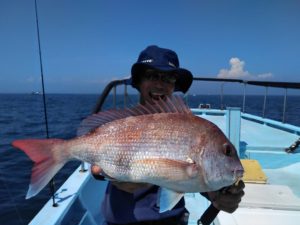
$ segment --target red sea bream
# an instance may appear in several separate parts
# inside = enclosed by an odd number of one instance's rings
[[[51,139],[41,140],[34,139],[13,141],[13,146],[22,150],[35,162],[32,170],[31,183],[26,197],[29,198],[37,194],[63,166],[68,160],[79,159],[100,166],[105,174],[118,181],[143,183],[149,183],[160,186],[167,192],[175,193],[176,199],[170,206],[164,206],[163,211],[171,208],[185,192],[201,192],[214,191],[232,184],[243,176],[243,168],[237,155],[236,150],[219,128],[211,122],[192,114],[179,97],[174,97],[165,101],[160,100],[153,104],[140,105],[130,109],[112,110],[92,115],[84,120],[78,132],[80,136],[70,140]]]

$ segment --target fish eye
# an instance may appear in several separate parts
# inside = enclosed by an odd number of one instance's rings
[[[223,144],[223,150],[225,155],[227,156],[231,156],[232,154],[232,150],[231,146],[227,143]]]

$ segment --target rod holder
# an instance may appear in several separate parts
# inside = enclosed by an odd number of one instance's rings
[[[237,107],[227,107],[226,110],[226,135],[231,142],[235,147],[237,151],[238,156],[240,156],[240,143],[241,123],[241,109]]]

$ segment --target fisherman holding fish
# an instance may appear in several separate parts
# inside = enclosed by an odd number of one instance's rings
[[[231,213],[236,210],[243,195],[244,184],[241,180],[244,171],[236,150],[221,130],[211,122],[193,114],[180,97],[172,96],[173,91],[187,92],[192,82],[192,75],[188,70],[180,68],[177,55],[174,51],[153,46],[148,46],[140,55],[137,61],[132,67],[132,86],[140,91],[140,104],[134,107],[125,109],[115,109],[94,114],[83,120],[77,132],[78,136],[69,140],[55,139],[34,139],[16,140],[12,142],[13,146],[25,152],[34,163],[29,187],[26,198],[30,198],[39,193],[68,161],[76,159],[84,161],[93,165],[92,172],[95,176],[100,173],[109,181],[102,205],[102,212],[106,225],[123,224],[154,224],[183,225],[188,223],[188,212],[185,207],[184,193],[195,193],[199,192],[211,201],[211,205],[199,220],[203,225],[208,225],[220,210]]]
[[[108,185],[102,208],[102,212],[105,218],[107,225],[122,224],[166,224],[183,225],[188,223],[188,215],[182,195],[178,196],[176,203],[171,209],[161,212],[157,199],[162,195],[159,186],[146,183],[139,183],[111,181]],[[152,104],[157,101],[165,101],[172,96],[173,92],[179,91],[185,93],[189,88],[192,82],[193,77],[190,71],[179,67],[179,61],[177,55],[174,51],[154,46],[150,46],[141,52],[136,63],[132,67],[131,74],[132,86],[140,92],[140,103],[144,106],[147,102]],[[213,203],[213,205],[216,209],[231,213],[237,209],[243,195],[244,184],[241,180],[237,185],[228,185],[228,188],[215,191],[209,191],[200,193]],[[98,166],[94,165],[92,168],[92,173],[96,179],[101,179],[101,175],[102,169]],[[222,169],[223,167],[223,162],[218,162],[213,162]],[[225,152],[231,151],[227,144]],[[192,159],[188,158],[187,161],[193,164]]]

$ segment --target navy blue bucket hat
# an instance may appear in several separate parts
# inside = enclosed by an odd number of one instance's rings
[[[138,89],[138,85],[140,78],[145,72],[148,69],[152,69],[164,72],[173,72],[177,74],[178,78],[176,81],[174,91],[180,91],[186,93],[191,85],[193,80],[193,76],[191,72],[185,69],[180,68],[177,54],[173,51],[169,49],[165,49],[154,45],[148,47],[141,52],[136,63],[132,65],[131,72],[132,86]]]

